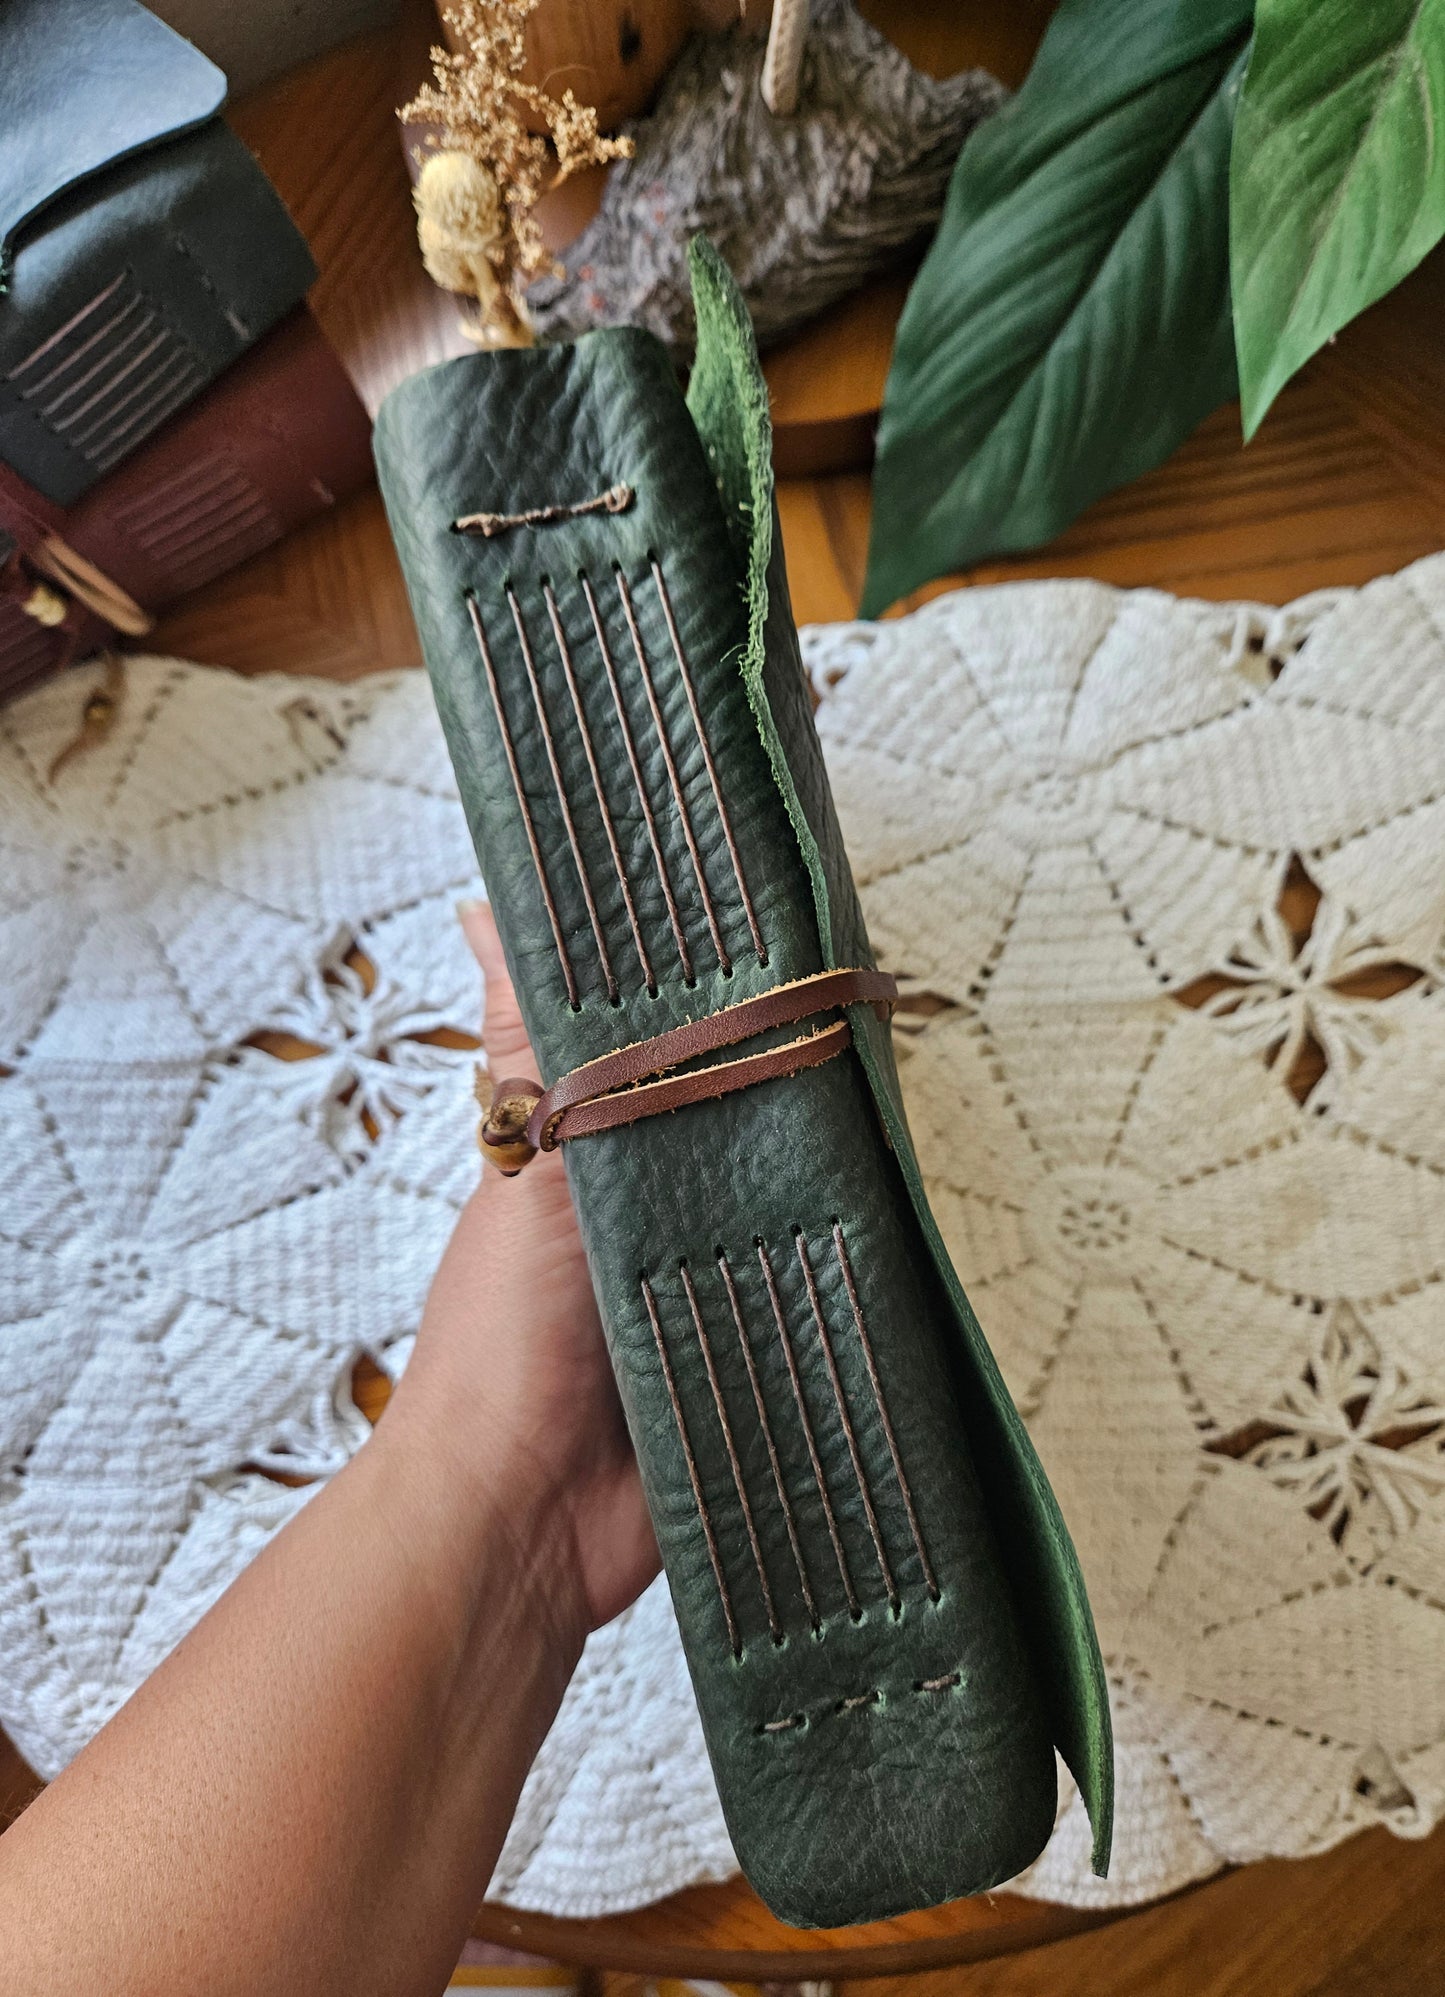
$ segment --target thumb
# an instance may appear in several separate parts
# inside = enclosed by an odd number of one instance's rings
[[[490,905],[481,900],[464,900],[456,906],[463,932],[480,966],[484,981],[484,1013],[482,1031],[487,1068],[496,1080],[530,1077],[537,1071]]]

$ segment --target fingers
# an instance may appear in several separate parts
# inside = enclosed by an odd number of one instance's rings
[[[487,1067],[495,1080],[529,1077],[536,1073],[536,1063],[527,1037],[490,906],[484,901],[470,900],[459,902],[456,910],[464,933],[482,971],[485,985],[483,1039]]]

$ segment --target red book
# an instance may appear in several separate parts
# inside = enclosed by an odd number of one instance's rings
[[[152,613],[244,561],[371,480],[370,423],[344,370],[306,308],[298,309],[151,441],[69,509],[59,508],[0,463],[0,698],[96,646],[112,631],[138,628],[135,612]],[[63,609],[64,623],[42,622]]]

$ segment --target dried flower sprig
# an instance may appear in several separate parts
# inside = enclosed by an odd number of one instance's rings
[[[397,115],[433,127],[415,195],[420,246],[427,271],[442,287],[477,298],[482,313],[478,336],[490,344],[529,344],[532,337],[520,293],[528,280],[543,270],[560,270],[544,245],[535,207],[540,195],[585,166],[632,155],[632,141],[598,134],[596,110],[579,104],[569,88],[559,100],[523,78],[526,22],[540,0],[453,0],[444,13],[462,49],[431,48],[435,82],[424,86]],[[548,136],[528,130],[521,114],[524,107],[545,122]]]

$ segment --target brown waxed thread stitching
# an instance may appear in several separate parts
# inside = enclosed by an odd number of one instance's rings
[[[155,310],[148,311],[124,336],[109,347],[78,377],[63,384],[50,401],[38,404],[40,415],[62,434],[98,404],[104,404],[115,388],[156,352],[167,349],[160,367],[148,374],[115,408],[124,408],[139,390],[152,383],[179,353],[184,357],[185,349],[179,348],[165,324],[144,349],[123,366],[117,365],[135,343],[143,338],[159,316]],[[103,377],[100,384],[82,405],[62,420],[56,420],[56,413],[99,377]],[[81,436],[91,435],[113,411],[106,407],[96,425]],[[38,395],[38,386],[30,395]]]
[[[882,1695],[878,1689],[874,1688],[867,1692],[838,1700],[834,1710],[840,1714],[868,1707],[879,1703]]]
[[[731,1469],[756,1567],[771,1636],[776,1643],[782,1634],[737,1450],[730,1421],[722,1394],[711,1348],[690,1272],[685,1263],[679,1266],[698,1340],[702,1353]]]
[[[47,415],[53,429],[63,435],[113,393],[115,389],[171,340],[168,329],[164,327],[110,379],[106,381],[63,419],[53,420]],[[177,356],[175,348],[171,347],[151,374],[144,379],[146,385],[155,380]],[[96,427],[101,427],[109,413],[108,409],[91,429],[80,433],[78,441],[92,435]],[[84,384],[78,383],[60,399],[67,400]],[[145,331],[143,326],[135,330],[137,337]],[[122,345],[129,346],[132,335]]]
[[[155,426],[180,405],[201,379],[193,363],[186,361],[179,373],[170,374],[161,390],[119,425],[108,429],[98,439],[91,441],[92,433],[86,433],[86,440],[70,439],[72,446],[81,451],[93,465],[102,465],[125,453],[128,448],[125,437],[139,425]],[[137,440],[146,433],[142,427]]]
[[[896,1610],[899,1598],[866,1479],[850,1414],[833,1352],[831,1339],[823,1313],[814,1274],[802,1232],[795,1235],[798,1258],[803,1271],[814,1319],[874,1546],[890,1607]]]
[[[872,1688],[866,1692],[837,1700],[829,1711],[836,1716],[882,1703],[883,1694],[879,1688]],[[919,1694],[934,1694],[955,1688],[962,1683],[962,1671],[956,1670],[943,1676],[928,1680],[915,1681],[912,1690]],[[780,1719],[760,1724],[755,1730],[760,1735],[781,1733],[807,1724],[807,1715],[799,1712]]]
[[[657,982],[641,931],[605,790],[598,767],[592,737],[582,702],[569,647],[551,582],[544,582],[543,589],[555,641],[562,664],[590,775],[647,990],[655,994]]]
[[[19,378],[39,359],[61,342],[93,312],[108,300],[131,273],[128,267],[123,269],[100,293],[51,334],[23,360],[8,371],[4,379],[12,381]]]
[[[26,400],[35,400],[99,343],[115,332],[143,302],[140,294],[136,294],[114,314],[28,389],[21,391]],[[42,405],[42,414],[48,413],[46,406]]]
[[[264,511],[259,513],[248,513],[224,521],[209,533],[188,541],[181,541],[169,550],[165,559],[173,566],[172,572],[182,572],[198,561],[209,558],[214,551],[240,541],[257,530],[270,516]]]
[[[536,870],[571,1004],[575,1009],[579,1003],[578,990],[536,833],[529,804],[522,783],[511,733],[501,699],[494,665],[475,599],[468,593],[466,602],[481,656],[528,842]]]
[[[185,514],[194,503],[198,493],[203,496],[211,489],[214,468],[203,464],[185,476],[168,482],[162,504],[152,506],[145,516],[151,527]],[[135,508],[127,509],[127,518],[133,517]],[[147,495],[148,500],[153,502],[156,495]]]
[[[711,1518],[707,1508],[681,1402],[667,1350],[650,1282],[644,1274],[641,1289],[656,1343],[666,1386],[683,1450],[690,1482],[728,1629],[730,1648],[735,1657],[741,1657],[741,1645]]]
[[[699,704],[690,666],[682,645],[670,597],[659,562],[652,557],[651,569],[695,729],[701,749],[741,900],[760,965],[767,965],[768,957],[756,916]]]
[[[209,559],[214,552],[246,541],[264,528],[268,531],[271,517],[268,509],[248,509],[221,520],[208,529],[189,538],[174,540],[162,558],[173,573],[185,574],[198,563]]]
[[[672,884],[660,843],[652,807],[644,784],[632,730],[623,701],[615,665],[590,580],[584,573],[579,579],[587,600],[639,801],[651,849],[668,910],[669,918],[685,979],[691,984],[695,974]]]
[[[800,1417],[810,1460],[817,1484],[829,1533],[850,1613],[855,1619],[861,1612],[853,1585],[817,1447],[771,1263],[764,1245],[758,1242],[758,1253]]]
[[[635,499],[635,488],[619,482],[601,493],[582,501],[547,504],[510,514],[482,512],[462,516],[453,523],[453,531],[476,534],[490,538],[518,527],[547,525],[599,512],[614,514],[626,511]]]
[[[258,494],[250,496],[242,495],[239,502],[234,491],[223,492],[211,505],[196,509],[194,517],[169,529],[164,538],[148,536],[149,549],[160,559],[168,561],[206,541],[209,536],[226,534],[239,524],[256,526],[273,518],[270,508],[264,498]]]
[[[833,1231],[835,1250],[846,1288],[866,1366],[929,1595],[937,1602],[940,1593],[934,1570],[926,1549],[909,1482],[905,1473],[894,1429],[883,1393],[874,1355],[841,1225],[835,1221]]]
[[[615,571],[622,604],[638,663],[650,712],[654,723],[673,795],[678,810],[714,947],[724,973],[731,972],[731,961],[722,938],[690,816],[667,734],[636,616],[629,586],[622,569]]]
[[[195,373],[195,365],[185,351],[173,349],[166,353],[158,365],[116,402],[105,402],[99,416],[85,429],[67,438],[74,447],[86,446],[100,450],[107,449],[116,440],[147,419]],[[117,420],[138,397],[146,398],[122,422]],[[56,425],[57,430],[64,430],[66,425]]]
[[[49,402],[39,403],[39,414],[47,421],[74,396],[82,392],[97,375],[116,365],[120,358],[155,323],[156,311],[148,313],[119,340],[103,351],[82,374],[60,388]],[[54,381],[58,374],[69,369],[85,352],[123,323],[141,300],[137,297],[104,327],[93,333],[83,347],[25,392],[26,400],[36,400]]]
[[[807,1575],[795,1519],[783,1476],[774,1436],[748,1336],[734,1279],[726,1255],[720,1252],[716,1259],[725,1284],[767,1451],[810,1624],[815,1631],[820,1627],[820,1619]]]
[[[147,552],[159,552],[163,558],[175,547],[188,545],[198,530],[215,520],[225,521],[231,517],[236,506],[236,487],[222,484],[212,496],[197,500],[194,493],[184,509],[175,513],[168,512],[159,516],[162,525],[158,530],[156,515],[145,518]],[[261,517],[270,516],[270,506],[260,493],[247,491],[243,510],[255,512]]]
[[[530,642],[517,598],[508,585],[505,592],[512,613],[549,766],[574,862],[580,883],[610,1002],[617,1003],[619,993],[561,772],[552,731],[543,698]]]

